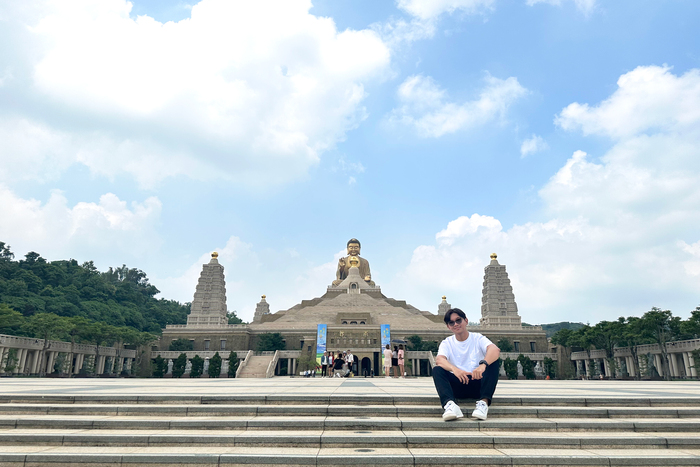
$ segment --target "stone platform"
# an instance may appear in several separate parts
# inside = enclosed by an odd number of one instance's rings
[[[694,382],[537,381],[500,381],[487,422],[465,419],[445,423],[431,379],[323,379],[319,378],[217,379],[26,379],[0,379],[0,466],[178,466],[201,465],[221,466],[264,465],[374,465],[415,466],[458,465],[639,466],[700,465],[700,384]],[[460,403],[468,416],[474,401]]]

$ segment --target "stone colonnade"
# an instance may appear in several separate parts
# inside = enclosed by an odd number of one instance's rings
[[[597,350],[573,352],[571,358],[578,370],[578,374],[592,376],[592,366],[595,361],[599,373],[611,378],[613,374],[618,378],[623,377],[624,371],[630,377],[647,376],[652,365],[661,377],[666,377],[663,362],[663,356],[659,344],[636,345],[634,354],[629,347],[615,348],[613,357],[617,371],[610,368],[610,363],[605,354],[605,350]],[[674,378],[698,378],[698,371],[693,355],[693,351],[700,349],[700,338],[691,340],[671,342],[666,344],[666,351],[668,356],[670,376]]]
[[[69,374],[78,374],[85,364],[86,360],[94,366],[95,374],[104,374],[106,369],[108,374],[120,374],[123,370],[130,371],[136,355],[135,350],[101,347],[97,349],[95,345],[75,344],[67,342],[38,339],[5,335],[0,335],[0,374],[27,375],[47,374],[56,373],[55,364],[62,358],[62,367],[58,369],[58,373]],[[95,358],[96,350],[99,355]]]

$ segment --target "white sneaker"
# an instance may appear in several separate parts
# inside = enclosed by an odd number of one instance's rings
[[[449,401],[445,407],[445,411],[442,418],[446,421],[454,420],[458,418],[463,418],[463,414],[461,410],[457,404],[453,401]]]
[[[487,418],[488,410],[488,406],[486,402],[480,400],[476,402],[476,407],[474,411],[472,413],[472,417],[478,419],[482,420],[486,420]]]

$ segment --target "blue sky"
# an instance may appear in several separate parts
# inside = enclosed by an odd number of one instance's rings
[[[700,55],[697,22],[700,6],[696,1],[517,0],[281,1],[248,2],[209,0],[191,4],[174,1],[81,0],[73,2],[9,1],[0,6],[0,234],[19,258],[33,249],[48,259],[94,260],[99,269],[125,264],[143,269],[165,297],[189,302],[202,264],[215,249],[227,271],[228,306],[249,320],[260,295],[266,294],[273,310],[285,309],[304,299],[320,296],[334,277],[335,265],[349,237],[360,238],[374,278],[385,294],[434,313],[443,293],[475,321],[479,316],[483,269],[493,251],[508,268],[522,317],[526,322],[591,321],[638,315],[656,305],[684,317],[700,303]]]

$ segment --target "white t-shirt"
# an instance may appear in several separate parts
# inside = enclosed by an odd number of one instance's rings
[[[481,334],[470,331],[467,339],[461,342],[453,335],[445,339],[440,343],[437,356],[444,355],[451,364],[465,371],[471,372],[479,365],[479,361],[485,358],[487,347],[493,343],[486,337]]]

